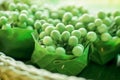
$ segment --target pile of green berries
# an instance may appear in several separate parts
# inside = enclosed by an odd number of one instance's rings
[[[112,13],[106,13],[102,11],[99,11],[95,16],[90,14],[85,8],[71,5],[71,6],[60,7],[54,10],[48,7],[39,6],[35,5],[30,5],[22,3],[16,3],[18,4],[12,3],[10,3],[7,11],[0,11],[0,27],[1,29],[18,28],[28,29],[37,31],[39,35],[39,43],[50,52],[58,54],[64,54],[78,56],[82,55],[83,52],[87,45],[99,41],[107,42],[112,39],[120,37],[120,11],[115,11]]]
[[[71,6],[61,7],[55,10],[51,9],[47,7],[38,6],[34,5],[28,5],[23,3],[19,3],[15,4],[16,3],[10,3],[7,11],[0,11],[0,23],[1,29],[19,28],[34,30],[37,31],[39,35],[39,39],[40,45],[43,45],[47,50],[51,52],[55,52],[57,54],[72,54],[76,56],[80,56],[83,53],[84,49],[84,45],[82,44],[83,40],[86,40],[88,35],[95,35],[96,38],[96,34],[93,32],[87,34],[87,30],[83,27],[81,26],[85,26],[79,20],[79,16],[80,18],[83,14],[87,14],[88,12],[86,9],[80,6],[80,7]],[[94,41],[93,39],[92,41]]]

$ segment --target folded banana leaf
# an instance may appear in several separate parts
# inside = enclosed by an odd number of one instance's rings
[[[31,30],[21,29],[15,28],[11,28],[13,29],[3,29],[5,30],[1,29],[0,30],[0,51],[5,53],[7,55],[12,57],[16,59],[30,59],[30,58],[32,54],[32,52],[34,48],[34,41],[31,34],[33,31]]]
[[[115,38],[117,39],[113,39],[108,42],[104,42],[100,41],[97,42],[91,46],[90,57],[91,60],[101,65],[105,64],[111,60],[116,57],[120,50],[119,51],[120,47],[120,38]]]
[[[87,67],[77,76],[82,77],[93,80],[120,80],[120,65],[119,67],[117,66],[116,65],[116,59],[114,59],[112,60],[106,64],[104,65],[100,65],[95,63],[91,61],[89,62],[87,66]]]
[[[60,55],[53,53],[48,52],[45,48],[41,47],[41,45],[37,42],[39,41],[35,40],[35,47],[34,51],[32,55],[32,62],[39,66],[41,68],[43,68],[56,73],[56,72],[69,75],[76,75],[80,73],[86,66],[88,61],[87,62],[88,58],[87,60],[88,56],[89,46],[87,46],[85,50],[84,51],[84,52],[81,56],[77,57],[76,57],[72,55]]]

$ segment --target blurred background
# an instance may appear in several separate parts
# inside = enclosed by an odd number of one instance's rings
[[[52,8],[63,5],[67,5],[71,4],[74,5],[81,6],[81,5],[88,9],[90,10],[88,11],[95,12],[99,10],[110,11],[114,10],[119,9],[120,5],[120,0],[0,0],[0,5],[3,3],[8,2],[9,2],[9,3],[14,1],[14,2],[18,3],[16,2],[21,2],[30,4],[45,5],[49,5],[50,7],[50,5],[54,7]]]
[[[50,7],[50,5],[53,9],[60,6],[67,5],[71,5],[82,6],[87,9],[88,9],[89,12],[93,14],[99,11],[104,11],[109,12],[117,10],[119,10],[120,6],[120,0],[0,0],[0,10],[5,10],[5,7],[6,9],[8,4],[7,3],[15,2],[16,3],[20,2],[30,4],[42,5],[46,5]]]

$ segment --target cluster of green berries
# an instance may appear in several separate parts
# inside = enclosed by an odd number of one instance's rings
[[[59,7],[59,8],[54,10],[47,7],[38,6],[34,5],[29,5],[21,3],[13,4],[15,3],[10,3],[7,11],[0,11],[0,27],[1,29],[18,28],[28,29],[37,31],[39,35],[39,40],[40,44],[44,47],[50,52],[58,54],[66,54],[70,55],[79,56],[83,54],[85,48],[87,43],[93,43],[99,40],[105,42],[109,41],[110,40],[114,37],[120,37],[120,11],[115,11],[112,13],[106,13],[102,11],[99,11],[95,16],[90,14],[85,8],[76,6],[72,6]]]

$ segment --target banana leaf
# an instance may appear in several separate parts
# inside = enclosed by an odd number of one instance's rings
[[[115,38],[117,39],[113,39],[108,42],[105,42],[99,41],[93,44],[91,48],[92,50],[90,52],[90,59],[95,62],[101,65],[103,65],[110,61],[111,60],[116,57],[120,50],[119,51],[120,47],[120,38]]]
[[[0,29],[0,51],[5,53],[7,55],[12,57],[16,59],[27,59],[25,60],[30,59],[31,56],[34,48],[34,41],[31,34],[33,31],[31,30],[21,29],[15,28],[11,28],[13,29],[3,29],[5,30]]]
[[[87,66],[78,76],[79,77],[83,77],[87,79],[94,80],[120,80],[120,65],[119,67],[117,66],[116,65],[116,58],[112,60],[111,61],[104,65],[100,65],[95,63],[91,61],[89,62]]]
[[[37,65],[41,68],[46,69],[52,72],[53,72],[57,73],[56,72],[69,75],[76,75],[80,73],[87,65],[88,59],[88,55],[89,47],[88,45],[84,51],[83,55],[82,55],[78,57],[76,57],[72,55],[60,55],[53,53],[48,52],[45,48],[41,47],[41,45],[37,42],[39,41],[35,40],[35,47],[34,51],[32,55],[31,61]]]

